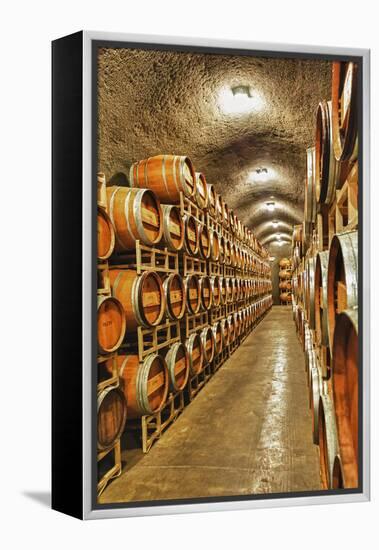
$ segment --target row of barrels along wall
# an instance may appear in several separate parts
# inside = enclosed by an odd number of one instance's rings
[[[189,157],[161,155],[134,164],[130,171],[130,187],[111,186],[106,188],[108,216],[100,211],[101,223],[98,227],[98,253],[100,257],[110,259],[110,279],[113,300],[122,305],[123,319],[110,310],[110,317],[99,327],[99,347],[105,340],[109,350],[118,346],[123,323],[125,327],[124,343],[134,338],[139,327],[156,327],[166,320],[181,321],[181,340],[158,353],[152,352],[141,363],[137,354],[129,354],[122,344],[117,356],[121,388],[127,403],[127,416],[133,418],[159,411],[164,405],[169,392],[184,389],[190,376],[197,374],[224,348],[237,341],[240,335],[250,329],[271,305],[271,284],[268,254],[255,237],[228,208],[225,202],[206,181],[204,175],[195,172]],[[130,266],[130,258],[135,256],[137,240],[146,247],[156,247],[178,255],[179,271],[174,273],[159,273],[150,270],[140,273]],[[185,335],[182,323],[186,316],[210,312],[222,307],[229,308],[229,314],[190,335]],[[205,273],[185,273],[185,262],[190,258],[202,260],[206,266]],[[114,422],[114,435],[118,435],[124,421],[119,413]],[[238,303],[240,307],[230,310],[230,304]]]
[[[125,396],[119,387],[119,381],[117,365],[117,351],[123,341],[126,329],[126,319],[124,310],[121,303],[111,295],[108,260],[112,254],[115,244],[115,232],[109,217],[105,191],[105,177],[99,174],[98,183],[98,208],[97,212],[98,254],[97,316],[98,320],[97,401],[98,430],[97,435],[97,455],[98,461],[97,476],[98,480],[97,489],[99,495],[104,490],[109,480],[121,474],[121,446],[120,439],[125,426],[127,413]]]
[[[317,110],[315,146],[307,150],[307,170],[305,188],[304,224],[293,227],[293,314],[305,354],[311,408],[313,417],[313,442],[319,445],[321,481],[324,488],[357,488],[359,483],[359,432],[358,411],[359,407],[358,322],[358,164],[357,97],[358,90],[357,67],[354,63],[335,63],[332,68],[332,100],[320,102]]]
[[[290,259],[286,258],[282,258],[279,262],[279,271],[278,275],[279,279],[278,286],[279,284],[279,296],[281,305],[288,305],[292,303],[292,263]]]

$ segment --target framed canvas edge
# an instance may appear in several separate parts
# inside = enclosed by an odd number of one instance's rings
[[[83,248],[82,269],[83,296],[82,300],[83,316],[82,336],[83,348],[82,362],[83,438],[83,519],[98,519],[218,511],[226,511],[293,506],[361,502],[370,501],[370,53],[369,49],[343,47],[287,44],[271,42],[256,42],[153,35],[143,35],[96,31],[83,31],[83,180],[82,195],[83,201],[82,244]],[[260,51],[312,54],[336,56],[356,56],[362,58],[362,80],[363,96],[361,147],[364,152],[362,156],[362,184],[364,191],[361,212],[360,230],[363,244],[362,257],[363,274],[362,285],[363,316],[362,321],[362,371],[363,375],[362,394],[362,451],[363,461],[362,492],[339,494],[275,498],[260,500],[183,504],[151,505],[122,508],[93,509],[91,422],[91,398],[92,386],[91,382],[92,348],[92,298],[94,289],[88,282],[93,280],[92,271],[92,186],[92,41],[108,41],[179,46],[241,49]]]

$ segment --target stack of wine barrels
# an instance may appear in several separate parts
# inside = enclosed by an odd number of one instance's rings
[[[126,316],[122,303],[115,297],[111,293],[108,261],[115,249],[116,239],[114,227],[108,212],[108,207],[106,199],[106,184],[104,174],[98,174],[97,238],[97,255],[98,277],[97,302],[97,340],[98,344],[97,373],[98,384],[97,389],[97,451],[98,463],[114,450],[115,459],[111,466],[99,467],[98,488],[99,494],[105,488],[109,473],[116,476],[121,471],[120,448],[120,438],[125,426],[127,415],[127,409],[125,397],[119,386],[119,379],[117,365],[118,351],[124,339],[127,325]]]
[[[281,305],[289,305],[292,301],[292,263],[290,259],[286,258],[282,258],[279,262],[279,296]]]
[[[174,155],[158,155],[133,163],[130,169],[129,187],[108,186],[102,196],[105,207],[98,215],[99,254],[109,262],[109,281],[110,291],[104,311],[108,314],[98,334],[99,350],[108,352],[118,349],[117,358],[118,383],[113,413],[104,402],[104,416],[118,438],[124,427],[126,416],[130,420],[159,413],[172,396],[188,387],[189,379],[200,374],[227,350],[237,345],[271,306],[271,277],[267,250],[258,242],[251,230],[244,226],[211,184],[207,182],[204,173],[196,172],[189,157]],[[102,442],[110,440],[108,431],[101,429]],[[124,327],[117,334],[116,326]]]
[[[320,447],[320,469],[323,488],[356,488],[359,484],[359,435],[361,427],[359,423],[358,306],[358,275],[359,269],[358,236],[358,222],[341,203],[347,196],[349,204],[356,202],[358,190],[357,66],[350,62],[334,62],[332,70],[332,99],[319,103],[316,119],[315,147],[307,150],[307,171],[305,179],[304,223],[294,227],[292,243],[294,268],[292,280],[294,297],[294,316],[299,336],[305,352],[307,376],[313,421],[313,439]]]

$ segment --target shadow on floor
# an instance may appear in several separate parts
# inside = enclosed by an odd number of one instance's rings
[[[46,507],[51,507],[51,492],[43,491],[24,491],[22,494],[26,497]]]

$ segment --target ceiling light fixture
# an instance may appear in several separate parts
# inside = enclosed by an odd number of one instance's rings
[[[266,103],[262,95],[258,91],[252,90],[248,85],[238,85],[233,87],[225,87],[221,89],[218,99],[219,107],[224,113],[234,115],[243,114],[249,112],[256,112],[260,111],[265,107]]]
[[[245,95],[249,97],[249,98],[253,97],[251,95],[250,87],[245,85],[241,85],[233,87],[231,89],[234,96],[239,95]]]
[[[272,221],[272,225],[275,227],[278,227],[279,223],[279,222],[275,220],[276,221]]]
[[[269,202],[266,202],[266,208],[270,211],[274,211],[275,207],[275,202],[271,201],[267,201]]]

